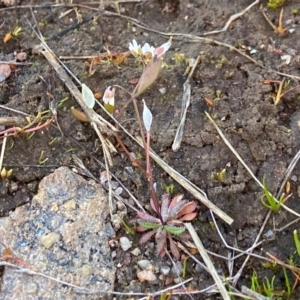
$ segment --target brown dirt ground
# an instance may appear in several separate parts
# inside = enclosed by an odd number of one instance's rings
[[[196,41],[174,35],[172,46],[165,58],[166,67],[162,69],[159,78],[143,96],[153,114],[152,147],[165,161],[207,193],[209,199],[234,219],[233,227],[217,221],[222,233],[228,244],[245,250],[252,245],[263,223],[268,210],[260,203],[262,191],[217,134],[215,129],[205,116],[204,112],[209,111],[220,128],[246,163],[260,180],[265,178],[271,192],[276,193],[283,179],[286,169],[298,150],[299,142],[299,130],[298,126],[300,95],[297,88],[285,94],[277,107],[273,103],[279,84],[263,84],[263,80],[281,80],[285,78],[267,69],[298,75],[300,67],[300,39],[296,38],[300,29],[300,14],[292,15],[292,8],[299,8],[299,3],[292,1],[284,8],[283,25],[289,29],[294,28],[295,32],[280,36],[267,24],[257,4],[242,17],[234,21],[226,32],[215,34],[208,37],[234,46],[267,68],[263,69],[238,53],[220,45]],[[38,131],[29,140],[24,134],[8,138],[4,161],[4,167],[13,169],[13,174],[9,179],[0,181],[0,215],[5,216],[16,207],[28,202],[36,192],[39,181],[59,166],[72,166],[72,152],[79,156],[91,172],[97,177],[102,170],[90,155],[102,159],[101,147],[90,125],[75,119],[70,112],[70,107],[78,105],[44,57],[36,53],[35,48],[39,43],[27,21],[34,23],[27,1],[18,1],[17,7],[11,8],[0,7],[0,22],[5,21],[0,31],[3,37],[17,26],[22,27],[22,33],[5,44],[0,42],[1,60],[10,60],[16,52],[25,51],[30,65],[20,66],[8,79],[0,83],[0,104],[33,115],[48,108],[50,92],[57,101],[68,97],[66,105],[58,111],[58,121],[65,136],[54,126]],[[136,25],[130,20],[116,15],[110,16],[88,7],[97,7],[87,4],[79,10],[84,21],[78,25],[74,11],[62,18],[58,17],[71,7],[52,6],[46,1],[32,1],[34,15],[48,44],[58,56],[87,56],[105,52],[103,46],[109,46],[110,51],[125,52],[132,38],[143,44],[147,42],[156,47],[168,40],[162,35]],[[119,8],[122,15],[138,19],[152,29],[165,32],[176,32],[199,36],[206,32],[222,28],[230,16],[251,4],[253,0],[233,1],[152,1],[120,3]],[[85,60],[69,59],[64,61],[70,70],[94,92],[103,93],[108,85],[120,85],[132,92],[134,85],[130,84],[130,80],[139,78],[141,67],[130,57],[120,68],[108,63],[94,66],[94,74],[88,75],[89,62]],[[298,223],[282,229],[296,217],[282,210],[271,218],[264,229],[264,233],[273,230],[274,238],[266,241],[256,250],[256,254],[272,253],[285,262],[292,258],[297,262],[292,234]],[[183,141],[178,152],[173,152],[171,146],[180,119],[182,86],[186,78],[184,74],[187,64],[174,59],[179,54],[184,54],[185,58],[196,58],[201,53],[200,61],[191,79],[192,91],[191,105],[188,112]],[[142,203],[148,202],[149,196],[146,179],[137,169],[130,177],[125,169],[131,164],[123,152],[113,156],[114,166],[111,170]],[[194,224],[206,248],[220,255],[227,256],[229,251],[225,248],[214,227],[208,209],[200,204],[198,217]],[[276,275],[275,288],[279,291],[284,289],[284,275],[281,268],[272,269],[262,265],[262,260],[252,258],[248,263],[236,287],[249,286],[252,273],[256,271],[261,281]],[[289,181],[291,197],[287,203],[290,208],[299,212],[299,192],[300,168],[296,166]],[[120,291],[132,290],[131,282],[136,279],[134,267],[118,270],[116,287]],[[193,276],[192,286],[199,289],[207,287],[213,280],[204,272],[196,272],[193,262],[188,260],[189,276]],[[161,190],[171,184],[175,185],[175,193],[185,193],[186,197],[191,197],[165,173],[154,164],[154,176]],[[133,133],[138,133],[132,107],[128,106],[125,127]],[[225,260],[213,258],[220,273],[229,274]],[[142,151],[123,135],[123,141],[130,151],[137,153]],[[272,21],[277,24],[280,11],[267,9],[267,13]],[[121,108],[127,99],[125,93],[118,89],[117,104]],[[222,180],[213,180],[211,175],[226,168],[226,174]],[[141,290],[156,290],[163,287],[139,284],[137,288]],[[0,117],[19,115],[0,108]],[[293,55],[289,65],[280,57],[285,54]],[[245,259],[235,260],[234,275]],[[297,80],[287,78],[290,82],[288,89],[299,85]],[[112,4],[105,7],[108,12],[116,12],[116,6]],[[116,264],[124,261],[124,252],[116,257]],[[214,103],[213,108],[207,105],[203,98],[210,98]],[[40,164],[41,152],[47,161]],[[166,88],[166,94],[160,93],[159,88]],[[150,252],[150,259],[156,260],[154,253]],[[289,273],[292,284],[296,279]],[[258,50],[253,54],[249,54],[252,49]],[[300,292],[297,286],[294,295]],[[132,267],[135,259],[130,258]]]

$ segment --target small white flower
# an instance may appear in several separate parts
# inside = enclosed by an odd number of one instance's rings
[[[105,91],[103,98],[103,102],[106,104],[108,104],[112,106],[116,105],[115,104],[114,96],[115,94],[115,88],[112,88],[110,85]]]
[[[171,45],[172,37],[171,37],[168,42],[165,43],[159,47],[155,49],[154,54],[157,58],[159,58],[169,49]]]
[[[141,54],[142,52],[141,46],[137,44],[136,40],[134,39],[133,38],[132,42],[129,43],[129,49],[133,56],[135,56],[135,57]]]
[[[151,47],[148,43],[145,43],[142,48],[142,54],[145,55],[149,53],[152,55],[153,58],[154,54],[155,49],[152,45]]]

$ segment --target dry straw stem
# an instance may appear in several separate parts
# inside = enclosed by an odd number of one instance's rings
[[[3,139],[2,147],[1,147],[0,162],[0,173],[2,169],[2,167],[4,156],[5,150],[7,139],[7,133],[5,133],[5,135]]]
[[[229,224],[229,225],[233,223],[234,220],[224,212],[206,198],[200,191],[198,187],[197,187],[188,180],[183,176],[171,167],[164,161],[154,152],[151,149],[150,154],[151,156],[156,162],[158,164],[174,179],[183,187],[206,206],[210,209],[224,221]],[[139,144],[142,146],[141,142]]]
[[[205,112],[208,118],[212,123],[216,129],[218,133],[223,140],[224,142],[237,158],[240,162],[246,169],[252,177],[258,184],[263,190],[264,187],[262,183],[261,183],[251,170],[243,160],[240,156],[235,150],[219,128],[217,124],[215,122],[207,112]],[[284,204],[281,204],[282,207],[289,212],[294,215],[298,217],[300,217],[300,214],[299,214],[288,207]],[[278,202],[277,198],[276,201]]]
[[[168,37],[172,36],[174,40],[178,39],[179,40],[187,40],[193,42],[203,42],[211,44],[215,44],[229,49],[230,51],[234,51],[238,53],[261,68],[279,75],[298,80],[300,80],[300,76],[293,75],[277,71],[266,67],[254,59],[250,56],[244,53],[240,50],[231,45],[214,39],[208,38],[202,36],[198,36],[190,34],[178,33],[179,32],[168,33],[157,30],[150,28],[145,24],[141,23],[139,20],[123,15],[106,11],[102,12],[106,16],[117,17],[125,19],[131,21],[135,25],[143,29]]]
[[[172,149],[173,151],[177,151],[179,149],[182,139],[183,136],[186,117],[187,111],[190,104],[191,92],[190,78],[191,78],[198,63],[200,58],[200,54],[194,63],[192,68],[186,80],[183,85],[183,86],[182,107],[180,124],[179,125],[173,142]]]
[[[243,285],[241,289],[242,293],[244,293],[246,295],[251,297],[251,299],[260,300],[271,300],[271,298],[269,297],[264,296],[254,291]],[[247,299],[249,299],[248,297]]]
[[[279,190],[277,194],[277,197],[281,195],[287,181],[295,167],[298,162],[300,158],[300,150],[299,150],[293,159],[288,167],[285,172],[285,176],[283,180]]]
[[[72,284],[58,279],[47,275],[46,274],[34,271],[27,268],[21,267],[8,262],[2,261],[0,261],[0,266],[4,266],[9,267],[16,269],[16,272],[25,274],[38,276],[46,278],[50,280],[73,288],[76,293],[83,294],[106,294],[129,296],[146,296],[148,297],[142,299],[148,299],[149,294],[143,293],[128,293],[116,292],[112,291],[112,292],[100,290],[92,290]],[[193,278],[189,278],[181,283],[169,287],[163,290],[158,291],[152,294],[151,295],[151,296],[155,296],[160,295],[166,292],[171,291],[191,281],[192,279]],[[179,293],[176,294],[187,294],[183,292]],[[199,293],[199,291],[196,292]]]
[[[58,61],[56,55],[49,49],[45,50],[45,44],[44,42],[40,50],[40,51],[45,57],[53,68],[54,68],[57,73],[59,77],[65,84],[74,97],[90,120],[91,122],[91,126],[93,127],[102,143],[104,153],[108,159],[109,164],[112,165],[112,161],[110,151],[115,152],[115,150],[113,146],[108,140],[103,138],[102,131],[110,135],[112,131],[116,131],[115,127],[113,126],[103,118],[99,115],[92,109],[87,106],[85,102],[81,93]],[[100,129],[99,131],[98,126]]]
[[[231,299],[227,291],[214,266],[204,247],[195,230],[191,223],[184,223],[196,246],[201,256],[209,270],[209,272],[212,276],[218,288],[220,293],[225,300],[229,300]]]
[[[60,78],[65,84],[71,93],[77,101],[90,120],[91,125],[96,132],[101,142],[103,150],[103,153],[107,174],[109,174],[109,165],[113,165],[111,156],[110,151],[115,152],[117,151],[109,140],[103,137],[102,132],[104,132],[107,134],[112,134],[113,131],[117,131],[117,129],[107,121],[99,115],[91,108],[87,105],[81,93],[68,75],[65,69],[70,73],[77,82],[81,84],[75,75],[72,74],[62,62],[60,62],[55,54],[47,44],[37,26],[38,33],[34,28],[28,20],[28,22],[33,31],[41,42],[39,49],[54,69]],[[109,202],[110,215],[112,219],[112,216],[113,207],[112,202],[112,189],[111,182],[112,181],[108,180],[109,192],[108,194]],[[36,25],[38,25],[34,15],[31,9],[31,13]]]
[[[218,30],[207,32],[203,34],[204,36],[207,35],[219,33],[226,31],[228,29],[232,22],[241,17],[249,10],[254,6],[254,5],[259,4],[260,0],[257,0],[255,1],[243,10],[241,12],[231,15],[230,17],[224,26],[221,30]]]

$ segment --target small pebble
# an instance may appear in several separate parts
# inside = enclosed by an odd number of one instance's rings
[[[105,226],[105,232],[107,236],[111,238],[116,236],[115,230],[113,228],[110,222],[108,223],[106,223]]]
[[[203,272],[204,269],[200,264],[196,264],[195,269],[195,271],[199,273]]]
[[[183,281],[180,277],[178,277],[174,279],[174,283],[177,284]]]
[[[114,258],[115,258],[117,254],[116,251],[112,251],[111,253],[111,257]]]
[[[168,275],[170,272],[170,267],[166,266],[162,266],[160,269],[160,272],[164,275]]]
[[[166,87],[163,87],[159,89],[159,91],[161,94],[165,94],[167,90]]]
[[[39,238],[40,243],[46,248],[48,249],[49,248],[60,239],[60,235],[58,233],[52,232],[51,233],[44,235]]]
[[[174,264],[171,270],[171,272],[174,276],[175,275],[179,276],[177,275],[182,274],[183,266],[182,268],[182,263],[179,261],[178,260],[175,264],[175,267]]]
[[[144,270],[149,268],[149,267],[151,264],[149,260],[139,260],[137,263],[140,268]]]
[[[123,191],[123,188],[121,187],[117,187],[115,190],[115,194],[118,196],[120,196]]]
[[[268,240],[274,240],[275,239],[275,235],[273,231],[272,230],[268,230],[263,236]]]
[[[11,69],[9,65],[7,64],[0,64],[0,82],[1,82],[7,79],[11,74]]]
[[[131,254],[135,256],[139,256],[141,253],[140,249],[139,248],[135,248],[135,249],[131,251]]]
[[[78,272],[79,276],[84,277],[82,278],[86,278],[88,277],[93,273],[93,269],[92,266],[85,264],[81,266],[82,267],[78,269]]]
[[[27,58],[27,54],[25,52],[21,52],[17,54],[16,57],[18,61],[22,61],[21,62],[26,60]]]
[[[137,272],[137,276],[140,282],[142,282],[149,281],[147,282],[155,281],[156,279],[156,275],[150,270],[145,270]]]
[[[127,237],[121,237],[120,240],[120,245],[123,250],[123,251],[127,251],[132,246],[131,243]]]
[[[291,180],[295,182],[297,182],[297,177],[298,176],[294,175],[292,177],[291,175]]]

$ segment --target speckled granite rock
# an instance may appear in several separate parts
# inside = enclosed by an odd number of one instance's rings
[[[112,291],[114,284],[115,269],[112,262],[105,232],[105,219],[109,213],[107,195],[100,185],[91,180],[87,181],[65,167],[61,167],[41,181],[38,193],[33,199],[31,204],[27,204],[16,209],[5,222],[0,222],[0,240],[13,249],[15,255],[30,264],[30,269],[69,283],[83,287],[92,291]],[[26,299],[102,299],[97,295],[91,295],[78,293],[73,289],[45,278],[38,276],[19,273],[13,268],[5,267],[1,289],[1,299],[16,299],[21,300]],[[110,299],[107,295],[102,295],[103,299]]]

